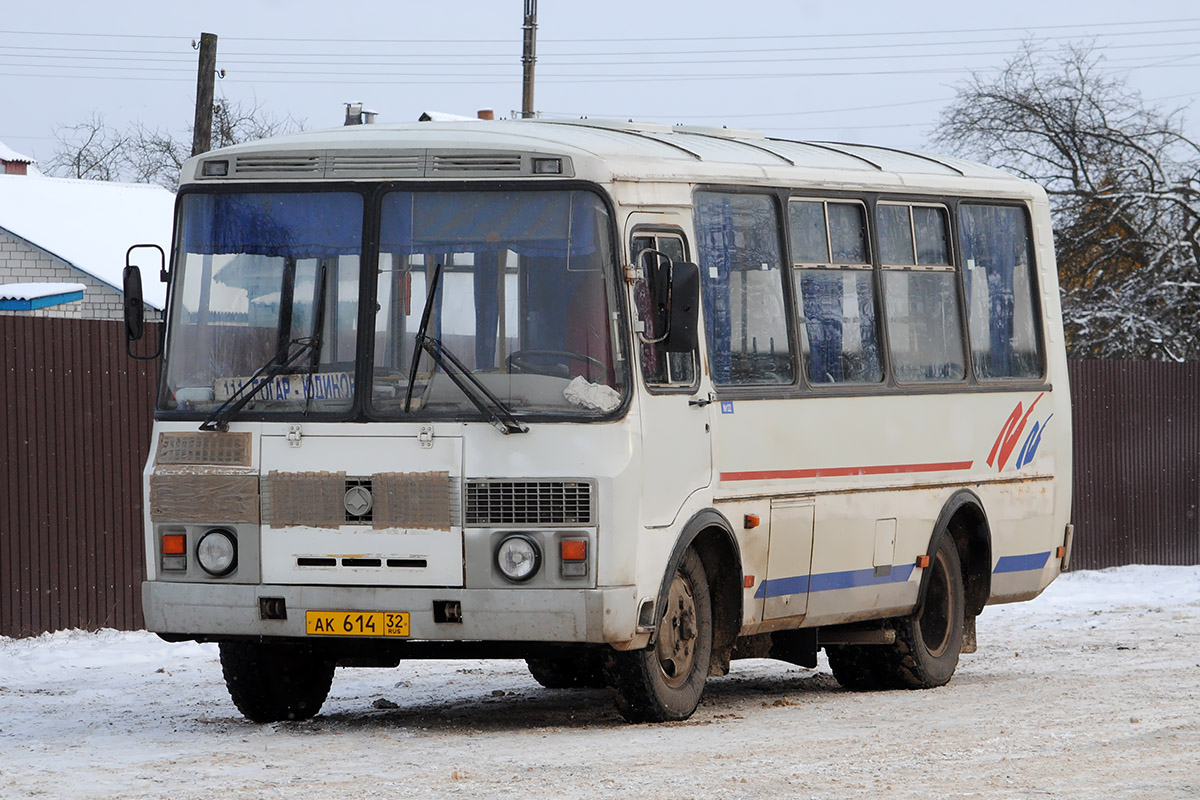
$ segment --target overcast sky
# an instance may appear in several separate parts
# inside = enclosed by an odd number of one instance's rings
[[[1111,69],[1124,71],[1147,98],[1169,107],[1190,106],[1200,91],[1200,5],[1193,0],[1064,2],[1012,0],[1001,3],[742,0],[691,0],[687,2],[539,0],[536,108],[544,116],[629,118],[759,129],[771,136],[868,142],[901,147],[924,147],[941,110],[970,70],[996,70],[1028,36],[1046,41],[1047,46],[1092,38]],[[426,109],[468,115],[487,107],[506,117],[520,108],[522,0],[443,0],[439,2],[292,2],[259,0],[176,2],[7,0],[0,22],[0,142],[43,161],[55,152],[55,127],[78,123],[97,111],[118,128],[134,121],[182,133],[193,119],[197,57],[191,43],[203,31],[218,34],[218,97],[260,105],[276,117],[293,116],[310,129],[341,125],[346,101],[361,101],[379,113],[379,122],[411,121]],[[1188,131],[1198,132],[1198,110],[1189,117]]]

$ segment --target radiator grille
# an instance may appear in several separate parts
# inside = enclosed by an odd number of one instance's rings
[[[518,525],[592,525],[594,514],[592,506],[592,484],[582,481],[505,481],[486,480],[467,482],[465,525],[479,527]]]

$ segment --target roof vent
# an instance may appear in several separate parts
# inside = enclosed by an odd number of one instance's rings
[[[373,124],[379,112],[363,108],[363,102],[354,102],[352,103],[345,103],[346,111],[345,126],[364,124]]]

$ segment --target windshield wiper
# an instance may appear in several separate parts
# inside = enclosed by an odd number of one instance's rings
[[[435,267],[412,352],[408,386],[405,399],[405,413],[410,411],[413,392],[421,351],[426,352],[482,414],[503,434],[524,433],[530,429],[518,421],[512,411],[473,374],[470,369],[437,338],[426,335],[443,267],[439,262]]]
[[[201,431],[219,431],[224,432],[228,430],[228,421],[278,376],[308,353],[319,350],[319,343],[316,337],[307,337],[292,340],[289,344],[289,350],[294,344],[300,347],[284,361],[278,361],[274,356],[254,373],[239,389],[228,397],[200,426]],[[256,383],[261,376],[262,380]]]
[[[288,344],[289,352],[293,346],[299,346],[297,350],[288,354],[287,358],[281,361],[274,356],[257,370],[239,389],[222,402],[200,426],[199,430],[227,432],[229,420],[250,402],[264,387],[307,354],[312,354],[308,369],[309,379],[305,386],[305,415],[308,413],[313,377],[319,364],[320,354],[320,332],[323,325],[325,304],[326,265],[322,262],[315,286],[315,290],[312,331],[310,336],[291,340]]]

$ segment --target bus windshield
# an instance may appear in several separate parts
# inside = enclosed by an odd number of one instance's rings
[[[517,417],[605,416],[622,406],[627,380],[620,351],[610,217],[604,203],[589,191],[519,191],[399,191],[383,193],[378,212],[378,252],[364,254],[363,231],[368,205],[360,193],[342,191],[189,193],[181,199],[164,384],[159,408],[201,414],[212,413],[253,380],[256,393],[239,413],[259,418],[314,413],[347,415],[356,407],[376,419],[428,418],[485,419],[479,396],[483,388]],[[424,310],[430,311],[425,337],[443,357],[431,358],[415,339]],[[444,370],[451,359],[471,373],[469,380],[454,380]],[[315,338],[314,352],[282,365]],[[371,328],[371,336],[359,336],[360,318]],[[440,267],[434,297],[425,294]],[[370,383],[358,388],[356,375],[370,375]],[[360,315],[364,297],[375,314]],[[370,358],[370,372],[359,372],[359,365]]]

